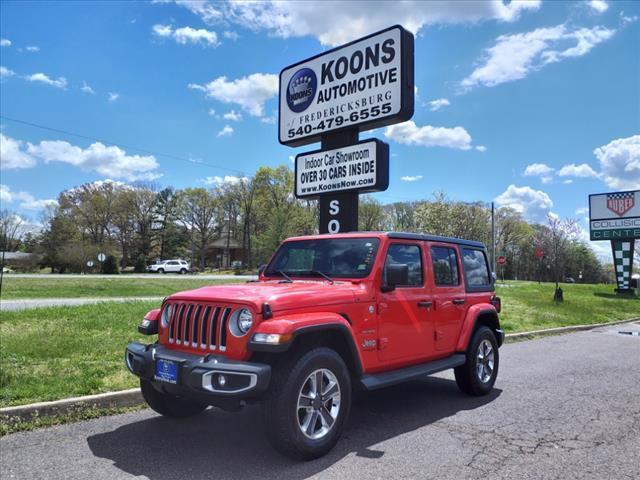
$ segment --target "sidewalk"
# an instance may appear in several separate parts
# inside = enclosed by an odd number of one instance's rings
[[[106,297],[84,298],[56,298],[28,299],[0,300],[0,311],[12,311],[45,307],[64,306],[75,306],[108,302],[150,301],[156,301],[160,302],[165,297],[159,296],[153,296],[149,297]]]

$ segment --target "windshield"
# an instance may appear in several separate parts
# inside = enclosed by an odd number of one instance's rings
[[[375,258],[379,243],[378,238],[327,238],[286,242],[279,249],[263,274],[269,277],[300,276],[315,276],[322,277],[322,274],[332,277],[343,278],[363,278],[369,274]]]

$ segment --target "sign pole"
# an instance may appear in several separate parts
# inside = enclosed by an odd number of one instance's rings
[[[324,194],[319,197],[319,205],[320,209],[319,222],[319,233],[323,234],[356,231],[358,230],[358,222],[359,192],[347,192],[343,193],[337,192],[332,194]],[[350,129],[323,136],[321,142],[321,150],[330,150],[349,146],[358,143],[359,139],[359,133],[357,129]]]

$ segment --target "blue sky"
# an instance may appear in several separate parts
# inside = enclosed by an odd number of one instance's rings
[[[390,189],[375,195],[382,202],[424,198],[439,190],[460,201],[496,201],[520,209],[528,219],[543,220],[547,213],[584,219],[588,193],[640,188],[640,5],[636,2],[409,2],[252,4],[160,1],[156,2],[0,2],[1,67],[0,102],[2,133],[2,208],[10,208],[26,218],[37,219],[39,209],[63,190],[87,182],[110,179],[127,182],[145,178],[176,187],[205,186],[253,172],[260,166],[291,165],[290,156],[317,148],[317,144],[293,149],[277,142],[277,74],[284,67],[356,37],[399,23],[416,33],[416,113],[410,122],[366,134],[388,141],[392,149]],[[103,140],[95,141],[24,125],[11,118]]]

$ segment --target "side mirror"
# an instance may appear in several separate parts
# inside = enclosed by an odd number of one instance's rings
[[[258,275],[261,276],[265,270],[267,266],[267,264],[261,264],[258,268]]]
[[[408,285],[409,269],[407,264],[390,264],[385,267],[385,274],[384,283],[380,289],[384,292],[389,292],[394,290],[399,285]]]

